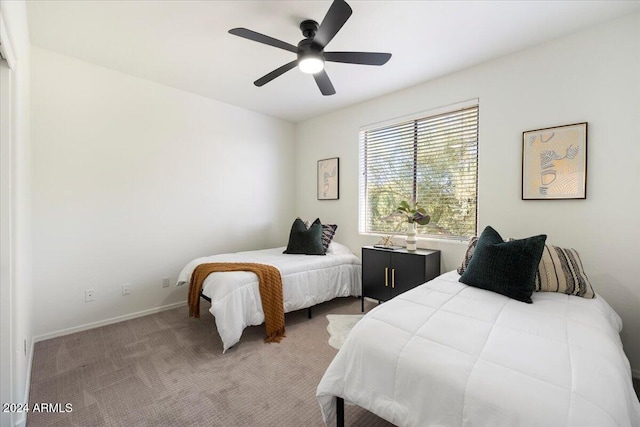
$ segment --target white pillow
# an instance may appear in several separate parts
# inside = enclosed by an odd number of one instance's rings
[[[335,241],[332,241],[329,245],[327,250],[326,253],[329,254],[350,254],[352,253],[350,249],[346,246],[339,243]]]

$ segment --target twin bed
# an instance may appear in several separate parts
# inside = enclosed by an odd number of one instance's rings
[[[216,262],[236,262],[265,264],[275,266],[281,273],[285,313],[311,307],[317,304],[339,297],[358,296],[361,291],[361,262],[347,247],[332,241],[325,256],[316,256],[289,254],[283,254],[284,247],[270,249],[223,254],[198,258],[185,265],[178,278],[178,285],[188,285],[194,269],[200,264]],[[238,342],[246,326],[259,325],[264,322],[264,314],[259,293],[257,276],[250,272],[216,272],[206,278],[202,287],[202,295],[211,301],[210,313],[216,318],[216,326],[223,343],[223,353]]]
[[[533,304],[526,304],[496,293],[468,286],[458,281],[460,274],[452,271],[403,294],[371,310],[353,329],[318,385],[317,396],[325,423],[332,423],[339,410],[338,426],[343,422],[343,401],[358,405],[399,426],[640,426],[640,405],[632,387],[629,362],[624,353],[619,335],[622,325],[620,318],[600,295],[592,300],[555,292],[537,292],[532,296]]]

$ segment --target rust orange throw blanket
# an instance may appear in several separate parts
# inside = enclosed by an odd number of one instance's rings
[[[258,277],[260,295],[265,318],[266,335],[265,342],[280,342],[285,333],[283,298],[282,282],[279,270],[273,266],[255,263],[205,263],[196,267],[191,277],[188,299],[190,317],[200,318],[200,292],[204,281],[209,274],[216,272],[247,271],[255,273]]]

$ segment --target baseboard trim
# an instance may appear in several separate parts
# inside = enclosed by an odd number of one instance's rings
[[[61,336],[63,336],[112,324],[160,312],[177,308],[186,305],[186,300],[184,301],[167,305],[120,316],[99,321],[85,324],[73,327],[36,336],[33,340],[34,342],[38,342]]]

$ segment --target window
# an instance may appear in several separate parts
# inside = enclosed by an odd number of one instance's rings
[[[429,224],[417,228],[419,235],[441,238],[464,239],[476,235],[477,201],[478,117],[479,112],[478,101],[474,100],[408,119],[402,119],[389,123],[374,125],[360,131],[360,232],[364,234],[401,234],[405,232],[403,224],[384,219],[404,200],[417,202],[431,217]]]

